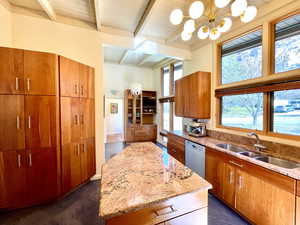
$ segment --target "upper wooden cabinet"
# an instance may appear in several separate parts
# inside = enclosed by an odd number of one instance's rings
[[[0,150],[16,150],[25,149],[25,122],[24,111],[24,96],[20,95],[0,95],[0,105],[5,106],[5,110],[0,110]]]
[[[32,95],[56,95],[58,84],[57,86],[58,78],[58,56],[54,54],[40,52],[30,51],[24,50],[24,63],[25,93]]]
[[[207,72],[197,72],[187,76],[175,82],[175,112],[176,116],[191,118],[204,119],[210,119],[211,103],[211,73]]]
[[[24,52],[23,50],[8,48],[0,47],[0,94],[24,94],[24,60]]]
[[[66,58],[64,57],[60,57],[60,74],[61,92],[61,96],[71,97],[94,98],[94,69],[88,66]]]

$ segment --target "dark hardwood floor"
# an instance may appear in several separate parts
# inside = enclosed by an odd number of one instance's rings
[[[99,199],[99,189],[100,181],[94,181],[88,183],[66,197],[58,201],[45,205],[13,211],[8,213],[0,213],[0,225],[103,225],[98,217]],[[210,195],[209,197],[208,216],[208,225],[249,225],[241,217],[214,197]],[[111,156],[112,157],[123,149],[125,145],[123,143],[115,144],[116,143],[106,145],[106,156],[108,160]],[[187,223],[182,225],[188,225]]]

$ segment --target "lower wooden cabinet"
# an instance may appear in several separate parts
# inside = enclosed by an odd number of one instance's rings
[[[152,141],[156,141],[157,135],[157,125],[153,124],[142,124],[144,125],[138,124],[129,124],[130,125],[127,125],[125,131],[126,135],[125,140],[127,142],[133,142]]]
[[[212,193],[221,199],[231,207],[236,210],[254,224],[261,225],[291,225],[295,224],[296,201],[295,194],[296,180],[261,167],[239,159],[224,153],[218,152],[210,148],[206,148],[206,178],[213,186],[217,187],[213,189]],[[223,168],[223,172],[219,173],[221,168]]]
[[[1,157],[0,164],[1,169],[0,176],[3,182],[1,186],[0,197],[0,208],[6,208],[6,209],[22,207],[29,205],[41,203],[56,198],[58,193],[57,157],[57,152],[55,148],[50,149],[26,150],[8,151],[0,153]]]
[[[168,134],[168,141],[167,145],[168,153],[183,164],[185,164],[185,141],[183,138],[179,137],[176,135],[169,133]]]

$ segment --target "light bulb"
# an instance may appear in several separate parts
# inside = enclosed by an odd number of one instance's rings
[[[239,16],[246,10],[247,6],[247,0],[235,0],[231,6],[231,10],[232,16],[236,17]]]
[[[226,32],[231,28],[232,24],[232,20],[229,18],[223,18],[221,21],[221,22],[218,27],[219,31],[223,33],[224,32]]]
[[[172,11],[169,18],[170,22],[174,25],[177,25],[181,23],[183,19],[183,14],[182,10],[178,9],[176,9]]]
[[[192,3],[189,9],[189,14],[192,19],[197,19],[203,15],[204,9],[204,4],[200,1],[196,1]]]
[[[242,22],[247,23],[251,21],[256,17],[257,13],[257,8],[254,6],[250,6],[248,7],[247,7],[245,11],[240,17]]]
[[[227,6],[230,2],[230,0],[215,0],[215,6],[218,8],[223,8]]]
[[[211,40],[217,40],[221,35],[221,33],[218,28],[214,27],[216,28],[212,28],[210,32],[209,36]]]
[[[183,32],[182,30],[181,37],[183,41],[187,41],[191,39],[192,35],[192,34],[187,32],[184,30]]]
[[[197,34],[199,39],[205,39],[209,36],[210,32],[209,27],[207,26],[201,26],[203,27],[199,27],[201,28],[199,29]]]
[[[187,20],[184,25],[184,31],[186,31],[188,33],[193,33],[195,30],[195,21],[191,19],[189,20]]]

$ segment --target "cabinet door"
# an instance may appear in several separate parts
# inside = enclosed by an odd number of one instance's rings
[[[95,138],[91,138],[87,140],[87,173],[89,178],[95,175],[96,173],[96,163],[95,146]]]
[[[83,139],[95,137],[95,113],[94,100],[92,99],[81,98],[80,101],[80,116],[81,134],[81,138],[85,138]]]
[[[90,98],[94,99],[95,97],[95,69],[91,67],[89,67],[89,71],[88,84],[88,98]]]
[[[28,196],[29,204],[34,204],[43,202],[54,199],[58,193],[57,162],[57,152],[55,148],[47,148],[49,149],[43,148],[45,149],[37,149],[28,151],[27,156],[27,161],[28,167],[27,172],[27,176]]]
[[[79,97],[80,92],[79,83],[79,73],[80,69],[79,66],[80,64],[74,61],[61,56],[60,57],[60,82],[61,96],[78,97]]]
[[[89,78],[89,67],[83,64],[79,64],[79,71],[80,87],[80,91],[79,96],[83,98],[88,98]]]
[[[24,77],[23,54],[23,50],[8,48],[0,47],[0,62],[1,60],[0,69],[0,94],[23,94],[24,92]]]
[[[70,156],[70,162],[71,188],[73,188],[77,186],[82,183],[81,166],[81,156],[80,147],[80,143],[73,143],[71,147]]]
[[[206,165],[205,172],[205,178],[208,182],[212,184],[213,188],[211,191],[214,194],[221,197],[222,195],[222,188],[224,168],[224,164],[221,158],[216,155],[212,153],[207,149],[206,154],[206,158],[205,167]]]
[[[26,183],[27,185],[26,176],[26,162],[25,155],[24,151],[10,151],[2,152],[2,168],[4,170],[0,172],[2,174],[3,186],[0,185],[3,189],[0,195],[0,208],[6,208],[23,207],[26,202],[27,197],[27,192]]]
[[[295,197],[294,193],[292,193],[277,186],[277,185],[270,183],[263,179],[258,178],[251,174],[237,169],[237,179],[236,202],[236,207],[239,211],[256,224],[273,225],[287,225],[295,223]]]
[[[46,53],[31,51],[24,51],[24,67],[25,87],[26,85],[25,91],[27,94],[34,95],[55,95],[56,91],[58,75],[58,59],[57,55]]]
[[[25,107],[26,129],[26,148],[30,149],[37,148],[53,148],[57,146],[56,139],[56,107],[56,96],[25,96]]]
[[[0,150],[12,150],[25,149],[25,136],[24,113],[24,96],[18,95],[0,95],[0,105],[5,107],[5,109],[0,111]]]
[[[61,97],[61,130],[62,134],[61,137],[62,141],[62,145],[64,145],[70,143],[79,142],[80,140],[81,132],[80,117],[80,98]]]
[[[183,81],[184,80],[179,80],[175,82],[175,115],[178,116],[183,116],[184,114],[184,103],[185,105],[184,98]]]
[[[231,206],[234,207],[235,199],[235,167],[232,166],[227,163],[224,163],[224,169],[223,186],[222,195],[224,200]]]

